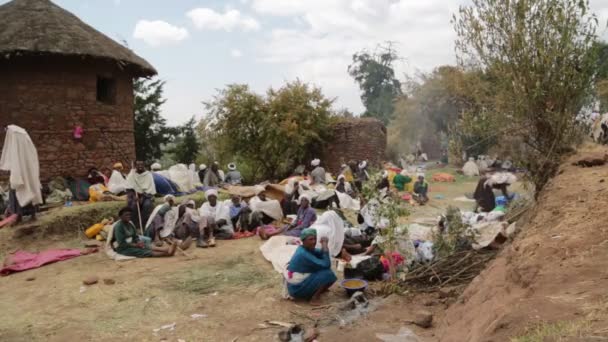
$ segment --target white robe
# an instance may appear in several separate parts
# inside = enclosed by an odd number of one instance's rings
[[[43,202],[42,198],[39,168],[39,163],[37,151],[29,135],[23,128],[13,125],[8,125],[2,153],[0,160],[0,170],[10,171],[10,187],[15,190],[18,203],[23,207],[29,204],[37,205]]]
[[[128,185],[127,181],[124,177],[119,171],[115,170],[113,170],[110,178],[108,182],[108,187],[109,191],[115,194],[118,194],[123,192],[127,190]]]
[[[152,173],[148,171],[146,171],[140,174],[133,169],[129,174],[127,178],[127,189],[133,190],[138,193],[143,193],[151,195],[156,195],[156,189]]]
[[[258,211],[263,213],[269,216],[275,220],[279,221],[283,219],[283,214],[280,202],[277,200],[270,200],[268,199],[265,201],[260,200],[256,195],[250,199],[249,205],[252,211],[254,212]]]
[[[340,217],[338,216],[336,212],[330,210],[321,215],[310,228],[317,230],[317,243],[316,248],[321,248],[320,240],[324,237],[328,237],[328,248],[331,256],[335,257],[340,254],[344,243],[345,233],[344,223]]]
[[[199,210],[200,217],[211,217],[218,221],[222,219],[227,222],[224,227],[228,227],[232,228],[232,224],[230,216],[230,211],[229,207],[230,199],[225,202],[217,201],[216,206],[212,207],[208,201],[202,204]]]

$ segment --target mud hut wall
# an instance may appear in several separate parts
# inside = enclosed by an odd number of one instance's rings
[[[118,68],[115,63],[108,63],[45,59],[44,64],[32,60],[17,62],[10,60],[0,60],[0,127],[13,124],[23,127],[28,131],[38,151],[41,169],[41,180],[46,181],[55,176],[67,176],[80,177],[85,176],[88,169],[93,166],[100,168],[109,167],[116,161],[130,163],[135,157],[132,77]],[[108,104],[97,101],[97,76],[114,78],[115,82],[115,104]],[[74,139],[73,132],[76,125],[81,125],[85,131],[83,137],[79,142]],[[0,148],[4,141],[4,130],[0,132]]]
[[[387,142],[387,135],[386,128],[380,121],[375,119],[360,118],[342,121],[333,125],[331,134],[332,138],[323,151],[323,162],[327,170],[335,175],[339,172],[341,165],[351,160],[356,161],[366,160],[373,166],[379,166],[385,158]]]

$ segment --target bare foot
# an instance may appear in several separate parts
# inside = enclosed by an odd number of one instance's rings
[[[352,260],[352,256],[349,254],[345,248],[343,248],[341,252],[340,256],[344,261],[349,262]]]
[[[317,307],[320,306],[322,306],[322,302],[321,302],[320,298],[314,298],[309,301],[309,305]]]
[[[169,250],[168,252],[170,256],[173,256],[175,253],[178,246],[177,242],[174,242],[174,243],[170,245]]]
[[[188,237],[181,243],[180,248],[183,250],[187,250],[191,245],[193,241],[192,237]]]

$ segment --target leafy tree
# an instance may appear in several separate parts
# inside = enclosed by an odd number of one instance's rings
[[[162,146],[170,141],[172,130],[166,126],[166,120],[160,115],[160,108],[166,101],[163,97],[163,89],[165,82],[158,79],[138,79],[133,82],[134,88],[134,115],[135,119],[134,124],[135,132],[136,154],[137,159],[150,163],[158,159],[162,156]]]
[[[185,164],[189,164],[195,162],[198,154],[200,145],[198,141],[196,129],[197,123],[193,116],[187,123],[177,129],[179,131],[179,135],[177,139],[177,143],[172,150],[173,153],[177,162]]]
[[[379,118],[386,125],[390,122],[394,109],[393,103],[397,96],[402,95],[401,82],[395,77],[395,73],[393,65],[399,58],[393,47],[392,43],[389,42],[384,45],[379,45],[377,51],[371,52],[364,50],[353,55],[353,62],[348,68],[349,73],[359,85],[362,92],[361,98],[366,110],[363,116]]]
[[[538,193],[558,170],[561,156],[571,148],[572,142],[576,140],[579,132],[575,118],[583,106],[588,103],[593,87],[593,78],[597,61],[593,47],[596,41],[597,19],[589,10],[589,2],[585,0],[472,0],[472,5],[460,7],[459,16],[454,21],[458,37],[456,44],[460,61],[477,65],[493,77],[497,90],[494,112],[501,113],[493,118],[506,127],[513,127],[510,133],[519,135],[527,146],[521,160],[527,168]]]
[[[246,163],[251,172],[254,180],[268,179],[286,175],[299,163],[315,155],[325,140],[332,113],[331,108],[333,100],[327,99],[318,88],[309,85],[298,80],[287,84],[277,90],[270,88],[264,97],[251,91],[247,85],[231,85],[219,91],[212,101],[205,103],[211,122],[206,128],[214,133],[216,146],[220,146],[221,153]]]

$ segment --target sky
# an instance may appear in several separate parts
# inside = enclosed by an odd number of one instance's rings
[[[346,71],[353,54],[363,49],[373,50],[379,42],[392,41],[402,59],[395,65],[399,76],[431,71],[437,66],[455,63],[454,44],[455,34],[450,20],[461,5],[468,4],[469,0],[187,0],[52,0],[57,4],[78,16],[84,21],[115,40],[128,42],[130,48],[158,69],[160,79],[166,80],[165,95],[167,101],[161,110],[170,125],[182,124],[194,115],[199,119],[204,113],[203,102],[212,99],[217,90],[234,83],[249,84],[254,91],[263,93],[270,87],[279,87],[287,81],[298,79],[321,87],[325,95],[336,100],[335,109],[345,108],[359,115],[363,110],[358,86]],[[591,6],[600,19],[600,35],[607,40],[608,0],[590,0]],[[0,0],[0,5],[9,1]]]

